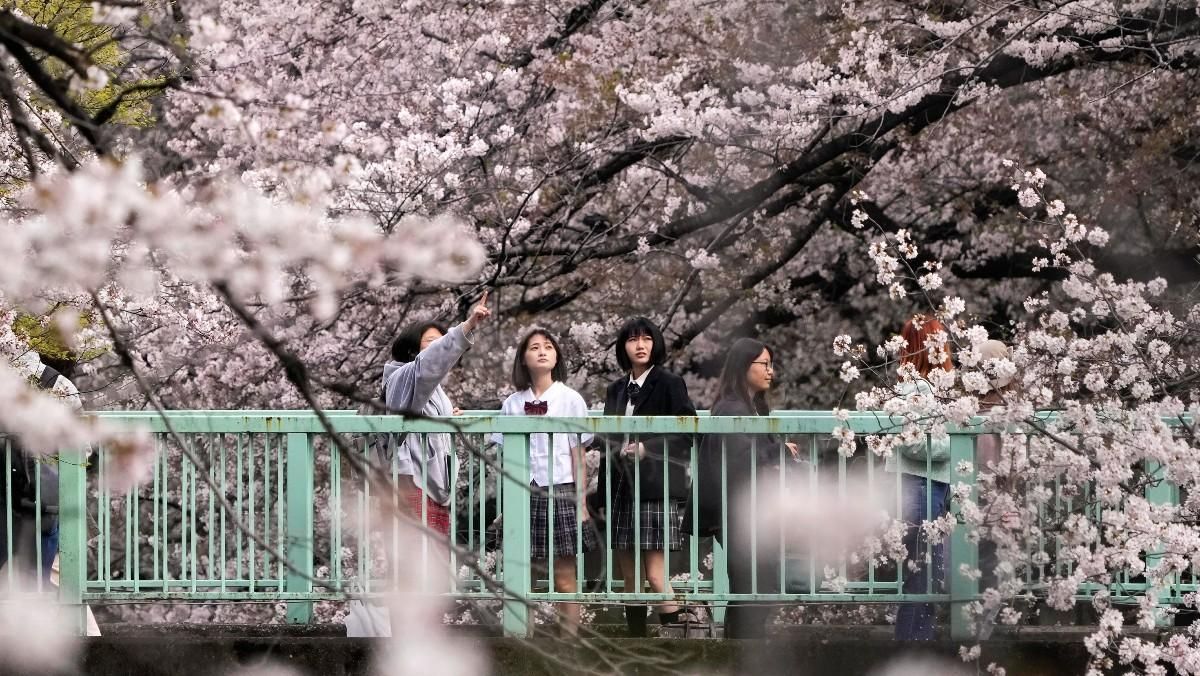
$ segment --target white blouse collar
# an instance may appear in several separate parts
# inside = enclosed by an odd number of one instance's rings
[[[647,370],[643,372],[641,376],[636,379],[633,378],[631,373],[628,381],[631,383],[636,383],[639,387],[644,386],[645,381],[652,370],[653,370],[654,366],[652,364]]]

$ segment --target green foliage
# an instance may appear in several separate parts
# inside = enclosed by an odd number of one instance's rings
[[[70,348],[67,341],[51,318],[60,305],[56,305],[43,315],[20,313],[13,324],[13,331],[28,343],[33,350],[49,358],[68,361],[85,362],[96,358],[108,351],[104,348],[92,348],[77,352]],[[78,330],[90,328],[95,321],[91,313],[81,313],[78,322]]]
[[[92,2],[85,0],[0,0],[0,6],[20,12],[38,24],[48,27],[65,40],[75,44],[85,52],[94,65],[110,73],[119,69],[124,63],[124,57],[116,40],[113,27],[93,22]],[[110,122],[129,126],[146,127],[155,122],[149,101],[162,90],[154,85],[165,85],[167,77],[158,77],[130,83],[110,82],[99,88],[82,90],[75,94],[76,99],[86,112],[94,115],[116,101],[130,87],[138,88],[136,92],[124,96]],[[68,66],[56,60],[50,59],[43,64],[48,73],[57,78],[68,76]]]

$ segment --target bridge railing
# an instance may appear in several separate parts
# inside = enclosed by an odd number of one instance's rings
[[[449,434],[454,495],[449,506],[453,543],[445,592],[459,599],[503,600],[502,624],[509,635],[527,635],[534,620],[530,602],[651,603],[667,601],[708,606],[719,620],[727,603],[949,603],[951,635],[964,638],[972,632],[963,606],[979,597],[977,580],[958,571],[978,567],[978,546],[958,519],[948,537],[944,588],[918,595],[903,593],[906,566],[886,561],[879,550],[860,558],[848,548],[832,553],[806,540],[789,515],[753,514],[754,523],[779,529],[778,580],[757,580],[750,593],[730,593],[727,575],[729,553],[719,542],[687,536],[680,551],[666,551],[666,568],[673,577],[674,595],[653,593],[644,587],[625,589],[610,547],[615,525],[610,518],[600,529],[601,549],[576,557],[577,593],[558,593],[546,578],[554,563],[530,560],[530,435],[561,432],[595,435],[594,450],[616,459],[625,443],[646,440],[647,454],[632,466],[632,473],[670,471],[663,434],[687,441],[686,475],[696,478],[703,454],[721,451],[722,498],[720,518],[729,532],[745,525],[729,523],[731,460],[718,440],[746,434],[773,434],[765,468],[750,468],[751,494],[770,492],[805,500],[817,497],[862,511],[862,502],[876,495],[878,512],[901,513],[901,475],[884,470],[885,460],[862,449],[850,459],[837,452],[831,433],[844,425],[859,434],[897,434],[901,427],[884,414],[856,413],[843,422],[826,411],[783,411],[768,417],[504,417],[480,410],[441,420],[331,412],[327,419],[343,445],[335,444],[317,416],[299,411],[177,411],[163,417],[148,413],[103,413],[107,420],[150,428],[160,449],[149,480],[136,490],[119,495],[107,486],[123,468],[121,457],[104,449],[86,458],[64,453],[59,463],[61,599],[70,604],[142,601],[286,602],[289,622],[309,622],[314,601],[379,596],[399,588],[416,565],[445,563],[434,540],[426,538],[415,548],[399,534],[410,527],[382,508],[395,495],[356,470],[377,458],[370,442],[380,434],[409,434],[426,447],[431,434]],[[949,430],[951,482],[974,485],[976,441],[986,430],[977,426]],[[1152,498],[1163,502],[1175,499],[1169,487],[1160,487]],[[594,479],[610,488],[619,477],[611,471]],[[699,501],[699,482],[691,481],[686,500]],[[388,466],[375,479],[396,482],[396,471]],[[798,445],[798,460],[781,443],[786,441]],[[489,443],[495,434],[504,435],[502,448]],[[1138,585],[1125,579],[1122,594]],[[1172,597],[1195,586],[1180,584]],[[612,490],[604,502],[612,516]],[[836,510],[818,518],[837,519]]]

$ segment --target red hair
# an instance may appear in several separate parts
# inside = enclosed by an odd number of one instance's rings
[[[926,343],[929,337],[936,333],[945,331],[943,324],[937,319],[929,318],[924,315],[915,315],[904,324],[901,334],[906,344],[900,354],[900,365],[911,364],[923,378],[937,365],[948,371],[953,368],[948,344],[944,350],[945,358],[941,363],[935,363],[930,357],[929,351],[926,347]]]

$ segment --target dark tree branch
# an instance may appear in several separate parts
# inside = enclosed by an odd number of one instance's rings
[[[752,289],[772,275],[797,256],[828,219],[841,200],[857,183],[849,180],[836,185],[833,193],[825,197],[822,205],[802,227],[796,228],[781,255],[743,276],[735,290],[709,308],[701,317],[681,331],[672,342],[672,349],[677,350],[688,344],[748,294]],[[804,194],[797,192],[779,199],[767,206],[768,216],[778,215],[803,198]]]
[[[0,42],[13,56],[41,93],[47,96],[60,110],[68,120],[72,122],[96,153],[102,156],[107,154],[106,146],[100,138],[95,124],[78,103],[70,97],[63,83],[57,81],[48,74],[22,43],[15,40],[11,33],[0,31]]]
[[[38,133],[30,123],[14,90],[6,65],[0,59],[0,98],[8,108],[11,121],[27,165],[28,170],[31,178],[36,178],[38,174],[37,162],[29,142],[29,137]]]
[[[1092,254],[1098,271],[1111,273],[1120,280],[1148,281],[1160,276],[1170,284],[1183,284],[1200,282],[1200,245],[1186,248],[1167,250],[1154,250],[1138,253],[1099,250]],[[1045,268],[1034,270],[1033,259],[1038,258],[1050,258],[1049,251],[1032,249],[1023,251],[1016,251],[1004,256],[990,258],[975,264],[953,263],[950,270],[959,278],[972,279],[1036,278],[1051,280],[1062,280],[1068,276],[1066,271],[1060,268]]]
[[[144,93],[156,94],[180,85],[182,81],[176,77],[170,77],[158,82],[137,84],[125,88],[110,102],[96,114],[92,121],[97,125],[108,123],[118,111],[127,98],[133,95]]]
[[[20,19],[8,9],[0,11],[0,35],[7,39],[39,50],[59,60],[81,77],[85,79],[91,62],[85,53],[76,46],[62,38],[52,30]]]
[[[523,298],[516,304],[506,308],[501,312],[506,316],[510,317],[530,314],[535,315],[555,310],[570,304],[593,286],[590,281],[582,281],[565,290],[555,291],[541,295],[536,298]]]
[[[549,36],[537,45],[537,49],[557,52],[566,44],[570,37],[583,30],[609,0],[591,0],[576,7],[569,12],[564,22],[562,31],[558,34]],[[509,64],[518,68],[523,68],[533,61],[534,55],[534,49],[525,49]]]

